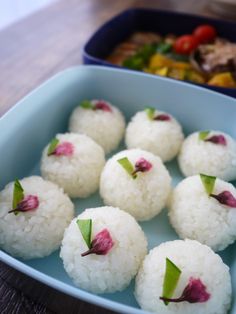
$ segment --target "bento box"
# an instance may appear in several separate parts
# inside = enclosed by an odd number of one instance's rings
[[[236,42],[236,23],[196,15],[151,9],[137,8],[129,9],[122,12],[108,21],[99,28],[86,43],[83,50],[83,60],[85,64],[91,64],[120,67],[106,60],[116,46],[129,38],[134,32],[149,32],[158,33],[162,35],[173,34],[178,35],[190,34],[197,26],[206,24],[211,25],[216,29],[219,36],[232,42]],[[210,85],[193,83],[219,92],[236,98],[236,88],[221,87]]]
[[[236,138],[236,129],[235,125],[236,113],[236,102],[233,98],[196,86],[165,78],[151,76],[147,74],[130,71],[98,66],[80,66],[65,70],[47,81],[23,99],[0,119],[0,130],[2,135],[0,139],[1,158],[0,167],[0,189],[2,190],[8,182],[28,176],[40,174],[39,165],[42,151],[46,144],[59,132],[66,132],[68,128],[68,119],[73,109],[84,99],[105,99],[114,104],[122,111],[127,123],[133,114],[147,106],[151,106],[169,112],[175,116],[182,125],[185,135],[200,129],[212,129],[221,130]],[[139,308],[133,293],[134,287],[134,280],[124,291],[107,294],[93,294],[76,287],[63,268],[63,263],[59,256],[59,250],[48,256],[40,259],[23,260],[12,257],[1,249],[0,254],[1,261],[37,280],[60,291],[77,298],[122,313],[142,314],[147,313]],[[148,250],[166,241],[178,239],[177,235],[169,223],[166,208],[161,214],[148,221],[139,223],[148,238]],[[236,314],[236,242],[220,253],[223,260],[230,268],[233,290],[233,298],[230,314]],[[76,214],[81,213],[86,208],[102,206],[102,201],[98,192],[87,198],[74,200]],[[165,164],[171,174],[173,187],[183,178],[178,167],[176,159]],[[125,148],[123,143],[118,150]]]

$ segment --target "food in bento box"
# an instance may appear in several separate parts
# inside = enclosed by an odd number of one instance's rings
[[[136,298],[142,309],[159,314],[227,314],[230,307],[232,290],[229,269],[223,262],[219,255],[215,254],[208,246],[200,244],[199,242],[191,240],[176,240],[163,243],[151,250],[144,260],[136,278],[135,293]]]
[[[236,44],[229,41],[223,38],[218,38],[217,31],[212,25],[200,25],[192,30],[192,34],[188,33],[178,36],[173,34],[169,34],[162,36],[160,34],[144,32],[137,32],[132,35],[124,42],[118,45],[107,59],[111,63],[132,69],[139,70],[154,74],[197,83],[232,88],[236,88],[236,79],[235,75],[236,63]]]
[[[181,126],[178,122],[173,116],[168,113],[157,110],[154,108],[148,107],[143,111],[137,112],[132,118],[127,127],[126,132],[125,141],[128,148],[140,148],[151,152],[161,158],[163,162],[168,161],[172,159],[176,156],[179,151],[184,138]]]
[[[127,211],[137,219],[141,221],[150,219],[159,214],[166,204],[171,187],[171,178],[168,171],[158,156],[156,156],[149,152],[139,149],[132,149],[119,152],[108,160],[102,172],[100,182],[100,193],[103,200],[106,205],[116,206],[123,210]]]
[[[112,105],[108,102],[103,100],[83,100],[79,106],[75,108],[71,116],[69,124],[69,128],[70,132],[83,133],[90,137],[100,145],[102,146],[106,154],[117,148],[124,134],[125,128],[125,120],[120,110],[116,107]]]
[[[170,221],[180,238],[187,238],[196,240],[211,247],[213,250],[217,251],[225,249],[225,248],[236,240],[236,188],[231,184],[215,177],[202,174],[186,178],[175,187],[172,193],[170,202],[169,215]]]
[[[74,206],[70,199],[63,191],[63,190],[53,183],[45,180],[38,176],[32,176],[8,184],[0,193],[0,246],[7,252],[14,256],[25,259],[40,258],[48,255],[59,248],[63,235],[65,229],[69,224],[74,215]]]
[[[117,208],[111,207],[99,207],[87,209],[71,222],[64,235],[60,255],[63,261],[65,269],[76,285],[81,288],[96,293],[109,293],[125,289],[136,274],[142,261],[147,253],[147,243],[146,238],[141,228],[132,216],[125,212]]]
[[[99,186],[99,180],[101,172],[105,163],[105,156],[102,147],[89,137],[83,134],[69,133],[64,134],[57,134],[55,138],[46,146],[43,152],[41,162],[41,171],[44,178],[54,182],[64,189],[67,194],[72,197],[87,197],[96,191]]]
[[[181,172],[186,176],[190,176],[196,174],[202,173],[218,177],[224,180],[229,181],[236,179],[236,141],[232,137],[225,133],[220,131],[212,131],[208,130],[204,131],[195,132],[189,135],[184,141],[181,148],[180,153],[178,157],[178,161]]]

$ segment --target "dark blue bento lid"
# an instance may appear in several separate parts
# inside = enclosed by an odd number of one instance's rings
[[[236,23],[232,22],[215,19],[202,16],[154,9],[135,8],[126,10],[117,15],[108,21],[99,28],[86,43],[83,49],[83,62],[86,64],[91,64],[102,65],[121,68],[120,66],[116,66],[110,63],[105,60],[115,47],[117,45],[128,38],[133,33],[136,31],[147,31],[160,33],[161,35],[165,35],[169,33],[180,35],[192,32],[194,28],[202,24],[210,24],[216,28],[218,36],[229,40],[236,43]],[[202,86],[204,87],[236,98],[236,88],[227,88],[212,86],[205,84],[197,84],[189,82],[188,83]]]

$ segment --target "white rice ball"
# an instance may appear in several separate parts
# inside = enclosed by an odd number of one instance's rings
[[[84,198],[95,192],[98,188],[100,175],[105,163],[105,158],[103,149],[89,137],[83,134],[69,133],[64,134],[57,134],[56,137],[60,143],[70,142],[73,146],[73,152],[71,156],[59,156],[53,155],[47,156],[49,144],[44,149],[41,161],[41,172],[43,177],[61,186],[68,195],[72,197],[79,197]]]
[[[166,204],[171,187],[171,178],[166,168],[159,157],[152,154],[152,153],[139,149],[123,150],[108,160],[102,172],[100,182],[100,193],[103,200],[106,205],[116,206],[128,212],[136,218],[136,219],[141,221],[150,219],[159,213],[163,209]],[[118,160],[127,156],[128,159],[133,165],[142,158],[150,162],[152,166],[150,170],[145,172],[139,172],[135,180],[118,162]]]
[[[236,240],[236,208],[229,207],[220,203],[219,201],[207,195],[199,174],[185,179],[179,183],[172,193],[170,204],[169,217],[172,225],[181,238],[188,238],[197,240],[202,243],[210,246],[213,250],[217,251],[225,249],[230,244]],[[217,195],[224,191],[230,191],[236,199],[236,190],[232,184],[225,182],[220,179],[216,179],[213,194]]]
[[[144,310],[160,314],[226,314],[230,307],[232,290],[229,269],[223,262],[219,255],[215,254],[210,248],[196,241],[188,240],[177,240],[164,243],[150,251],[143,262],[136,278],[135,295],[139,304]],[[180,297],[190,278],[200,279],[205,286],[207,291],[211,296],[206,302],[200,303],[190,303],[185,301],[180,303],[176,303],[170,302],[167,306],[159,298],[162,294],[166,262],[166,258],[169,258],[182,272],[172,298],[176,298]]]
[[[24,190],[24,196],[33,195],[38,197],[39,204],[36,209],[25,212],[20,212],[16,215],[13,213],[8,213],[12,208],[14,182],[9,183],[0,193],[0,246],[11,255],[25,259],[29,259],[43,257],[49,255],[59,247],[62,240],[64,231],[70,222],[74,215],[74,206],[67,195],[63,191],[63,190],[53,183],[45,180],[38,176],[33,176],[19,180]]]
[[[111,207],[100,207],[87,209],[81,214],[73,220],[65,232],[62,244],[60,256],[63,260],[65,269],[76,285],[83,289],[96,293],[109,293],[125,289],[129,284],[131,280],[136,274],[141,263],[147,252],[147,242],[144,234],[141,228],[132,216],[125,212],[117,208]],[[76,222],[79,219],[92,219],[92,239],[101,231],[105,228],[108,230],[112,238],[114,245],[106,255],[102,255],[92,254],[82,257],[81,254],[89,249],[88,248],[83,238]]]
[[[124,134],[125,128],[125,121],[124,117],[120,111],[117,107],[113,106],[108,102],[103,101],[99,100],[92,100],[91,102],[93,106],[94,106],[100,102],[105,103],[112,111],[96,110],[83,108],[80,106],[76,107],[72,113],[69,124],[69,131],[77,133],[84,133],[90,137],[100,145],[102,146],[106,154],[117,148]]]
[[[199,132],[196,132],[188,136],[183,143],[178,159],[180,169],[185,176],[189,176],[197,174],[202,173],[213,176],[216,176],[224,180],[229,181],[236,179],[236,142],[233,138],[226,134],[220,131],[211,131],[208,137],[214,136],[219,134],[224,136],[227,144],[225,146],[204,141],[199,139]]]
[[[156,116],[161,115],[167,115],[171,119],[167,121],[150,120],[145,110],[140,112],[137,112],[128,125],[126,130],[125,141],[128,148],[140,148],[148,151],[154,154],[159,156],[164,162],[172,159],[176,156],[180,149],[184,137],[181,126],[176,119],[172,116],[161,111],[156,111],[155,114]]]

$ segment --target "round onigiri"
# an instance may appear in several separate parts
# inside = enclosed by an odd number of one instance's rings
[[[50,144],[46,146],[43,152],[41,162],[41,172],[43,177],[57,184],[64,189],[67,194],[72,197],[79,197],[84,198],[95,192],[98,188],[100,175],[105,163],[105,158],[103,149],[89,137],[83,134],[69,133],[64,134],[57,134],[56,139],[58,142],[54,150],[50,149],[52,144],[55,139]]]
[[[33,176],[19,180],[24,192],[24,198],[21,202],[17,202],[17,210],[13,210],[13,198],[14,182],[9,183],[0,193],[0,246],[7,252],[14,256],[29,259],[43,257],[50,254],[60,246],[63,236],[64,231],[74,216],[74,206],[67,195],[63,191],[63,190],[53,183],[45,180],[38,176]]]
[[[179,166],[184,176],[189,176],[197,174],[202,173],[209,175],[218,177],[224,180],[229,181],[236,179],[236,142],[233,138],[226,134],[220,131],[203,131],[201,132],[196,132],[188,136],[183,143],[178,159]]]
[[[169,217],[172,225],[181,238],[188,238],[196,240],[211,247],[215,251],[223,250],[230,244],[236,240],[236,190],[232,184],[225,182],[220,179],[216,179],[214,188],[210,197],[206,191],[200,176],[196,174],[196,176],[189,177],[180,182],[173,191],[170,201]],[[222,203],[225,198],[229,199],[229,192],[231,195],[231,206]],[[235,199],[234,204],[232,204],[232,195]]]
[[[164,243],[150,251],[144,260],[136,278],[135,293],[136,298],[142,309],[159,314],[226,314],[230,307],[232,290],[229,269],[223,262],[221,258],[208,247],[196,241],[188,240],[176,240]],[[166,269],[166,260],[167,258],[179,268],[181,272],[176,288],[171,299],[180,298],[185,290],[185,301],[177,303],[172,301],[167,305],[159,298],[163,296],[163,286]],[[188,293],[184,288],[188,287]],[[190,291],[194,292],[195,288],[195,295]]]
[[[181,126],[175,118],[169,114],[149,108],[143,111],[139,112],[138,111],[129,123],[126,130],[125,141],[128,148],[138,148],[146,150],[160,157],[163,162],[168,161],[172,159],[176,156],[179,151],[184,138]]]
[[[84,133],[90,137],[100,145],[102,146],[106,154],[117,148],[124,134],[125,128],[125,120],[122,114],[118,108],[103,100],[93,100],[89,101],[85,101],[79,106],[74,109],[70,118],[69,127],[70,132],[80,133]]]
[[[102,172],[100,182],[100,193],[105,204],[118,207],[128,212],[136,218],[136,219],[141,221],[150,219],[159,213],[163,209],[166,204],[171,187],[171,178],[166,168],[159,157],[152,154],[152,153],[139,149],[133,149],[129,150],[125,150],[118,153],[108,160]]]
[[[147,242],[144,234],[141,228],[132,216],[125,212],[117,208],[111,207],[100,207],[87,209],[81,214],[73,220],[65,232],[60,253],[66,271],[76,285],[83,289],[96,293],[109,293],[125,289],[129,284],[131,280],[136,274],[141,263],[147,252]],[[100,237],[101,242],[97,241],[97,252],[87,255],[84,253],[89,249],[82,235],[79,227],[77,221],[82,221],[92,219],[92,239],[98,239],[104,232],[109,233],[104,238]],[[98,252],[100,246],[100,250],[108,244],[109,246],[106,251]],[[91,247],[93,248],[94,240]]]

